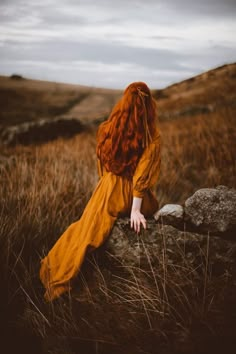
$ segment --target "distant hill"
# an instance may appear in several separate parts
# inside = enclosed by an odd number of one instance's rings
[[[154,90],[153,93],[158,102],[158,108],[159,116],[162,121],[188,115],[189,116],[205,113],[209,113],[220,109],[223,107],[236,108],[236,63],[231,64],[227,64],[205,72],[201,74],[171,85],[162,90]]]
[[[121,90],[115,90],[68,84],[26,79],[17,80],[13,77],[0,76],[0,103],[1,107],[0,116],[0,125],[5,127],[26,122],[36,121],[40,119],[48,119],[54,117],[61,117],[74,118],[84,120],[92,120],[107,116],[118,97],[121,96]]]
[[[10,77],[0,76],[0,139],[6,143],[29,142],[35,142],[47,140],[63,135],[70,136],[79,132],[89,125],[99,123],[107,118],[113,106],[122,95],[123,90],[117,90],[43,81],[25,79],[16,74]],[[158,103],[158,116],[160,121],[167,121],[187,116],[212,113],[226,107],[230,109],[236,108],[236,63],[227,64],[174,84],[163,89],[151,90]],[[53,130],[53,135],[49,132]]]

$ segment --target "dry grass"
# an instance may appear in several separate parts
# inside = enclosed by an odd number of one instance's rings
[[[221,107],[235,107],[236,91],[236,83],[235,79],[236,73],[236,63],[225,65],[208,71],[169,86],[162,90],[158,90],[154,91],[154,95],[158,99],[159,107],[159,111],[164,114],[168,112],[182,111],[184,109],[188,107],[202,107],[210,105],[211,106],[218,110]]]
[[[7,77],[0,76],[0,103],[1,107],[0,116],[0,130],[7,126],[16,125],[25,122],[36,121],[42,119],[50,119],[56,116],[67,116],[71,118],[93,120],[102,116],[106,116],[111,109],[117,99],[121,94],[121,90],[115,90],[60,83],[35,80],[13,80]]]
[[[162,123],[161,126],[163,144],[161,177],[157,189],[162,203],[182,203],[195,191],[200,188],[209,187],[213,187],[222,184],[232,187],[236,187],[236,158],[236,137],[235,118],[236,110],[226,108],[216,113],[182,118],[171,122]]]
[[[225,302],[226,298],[229,306],[232,296],[232,289],[226,274],[218,278],[212,277],[208,264],[208,246],[203,249],[203,262],[199,264],[199,269],[194,269],[183,252],[179,264],[169,265],[166,256],[165,237],[163,233],[163,251],[158,256],[158,266],[154,268],[150,262],[146,270],[139,267],[123,266],[106,262],[99,251],[88,257],[78,278],[78,287],[68,296],[63,296],[52,304],[48,305],[43,302],[43,290],[38,277],[40,256],[47,252],[68,225],[79,218],[96,184],[97,178],[94,135],[81,134],[70,140],[60,140],[40,146],[24,147],[3,150],[3,154],[8,157],[2,162],[0,171],[1,175],[0,203],[1,217],[0,223],[2,254],[2,282],[1,304],[8,304],[2,308],[3,320],[8,317],[10,321],[10,328],[17,328],[16,333],[23,333],[26,338],[22,345],[25,353],[37,352],[58,354],[87,353],[198,353],[221,348],[219,333],[220,327],[224,336],[232,334],[230,311]],[[212,187],[218,184],[223,184],[235,187],[235,152],[236,130],[234,122],[235,111],[225,110],[218,114],[193,117],[161,124],[162,138],[163,142],[161,175],[156,188],[156,193],[161,206],[168,202],[181,203],[199,187]],[[15,343],[8,342],[9,351]],[[181,252],[177,247],[176,252]]]
[[[64,114],[72,107],[84,99],[88,95],[89,89],[87,92],[79,91],[74,88],[63,90],[55,84],[54,87],[54,91],[50,90],[45,90],[41,91],[35,88],[32,89],[27,87],[5,87],[1,84],[0,91],[0,102],[2,109],[0,115],[0,124],[3,126],[13,125],[21,123],[25,121],[33,121],[44,118],[53,117],[56,115],[60,115]]]

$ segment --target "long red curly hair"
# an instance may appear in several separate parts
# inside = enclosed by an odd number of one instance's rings
[[[121,99],[114,106],[107,120],[100,125],[97,132],[97,146],[96,153],[102,164],[106,170],[118,175],[126,176],[128,178],[132,178],[138,162],[145,148],[152,140],[154,134],[157,129],[157,108],[156,103],[147,85],[143,82],[132,82],[125,90]]]

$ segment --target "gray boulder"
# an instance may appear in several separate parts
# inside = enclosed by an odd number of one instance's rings
[[[217,267],[223,271],[225,264],[235,267],[236,257],[236,243],[216,236],[210,236],[191,232],[181,231],[170,225],[164,225],[158,224],[153,220],[147,220],[147,229],[142,231],[138,234],[133,231],[130,227],[130,221],[127,217],[123,219],[118,219],[115,224],[110,235],[105,244],[106,253],[110,259],[117,261],[122,265],[127,266],[135,266],[148,267],[162,263],[173,265],[187,262],[196,267],[200,264],[205,261],[208,253],[210,261],[212,267]]]
[[[184,210],[183,206],[175,204],[166,204],[158,211],[154,214],[154,219],[158,222],[165,224],[172,225],[178,227],[182,227],[183,223],[183,220]]]
[[[215,188],[203,188],[198,190],[189,198],[185,201],[184,208],[184,221],[196,227],[199,231],[220,234],[227,234],[236,235],[236,190],[232,188],[228,188],[227,186],[220,185]]]

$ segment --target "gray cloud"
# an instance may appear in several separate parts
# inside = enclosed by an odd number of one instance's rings
[[[170,50],[162,49],[147,49],[132,47],[117,43],[91,42],[83,42],[63,41],[57,42],[51,41],[49,42],[35,44],[25,48],[21,51],[17,46],[17,42],[7,43],[6,46],[5,51],[3,51],[2,59],[7,59],[12,60],[16,58],[20,61],[26,59],[31,60],[55,62],[56,61],[64,60],[68,61],[83,60],[95,62],[101,62],[109,64],[119,64],[120,62],[131,63],[146,66],[153,69],[159,68],[160,69],[165,68],[181,70],[181,66],[177,63],[184,58],[184,54],[178,53]]]
[[[82,84],[93,84],[97,82],[100,86],[121,87],[126,79],[130,80],[140,74],[143,80],[150,80],[158,87],[169,84],[175,80],[179,80],[216,66],[235,61],[236,57],[235,21],[236,7],[235,0],[201,0],[197,2],[186,0],[148,0],[144,2],[140,0],[121,0],[114,2],[107,0],[49,0],[34,1],[30,0],[0,1],[0,73],[10,74],[17,71],[33,77],[67,82],[73,79],[72,71],[84,80]],[[106,65],[110,74],[109,79],[100,70],[106,71]],[[126,76],[122,80],[121,75]]]

